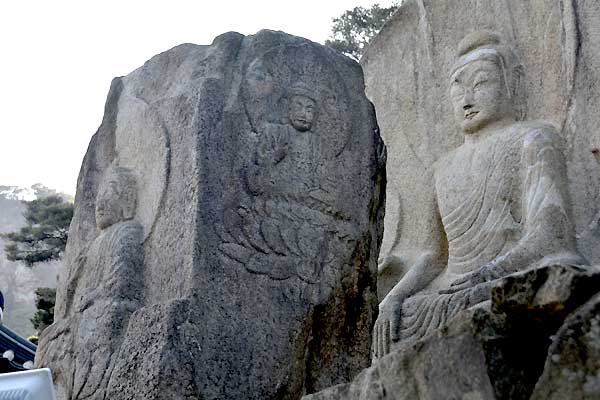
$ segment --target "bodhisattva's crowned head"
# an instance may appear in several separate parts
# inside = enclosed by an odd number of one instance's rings
[[[95,215],[97,227],[102,230],[107,228],[119,222],[132,219],[135,213],[137,192],[135,179],[132,173],[128,169],[115,166],[111,166],[107,171],[100,186],[96,201]]]
[[[525,100],[523,80],[523,67],[513,49],[498,33],[487,31],[478,31],[466,36],[459,45],[456,59],[450,74],[450,96],[453,106],[456,121],[465,134],[472,134],[490,126],[501,125],[523,119],[525,112],[524,104]]]
[[[293,86],[288,96],[289,118],[291,125],[297,130],[301,132],[305,132],[310,130],[316,116],[316,100],[312,97],[308,88],[301,84]]]

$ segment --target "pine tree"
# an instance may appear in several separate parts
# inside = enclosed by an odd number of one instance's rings
[[[333,19],[332,34],[331,38],[324,43],[331,47],[356,60],[359,60],[366,46],[370,41],[381,29],[387,20],[399,7],[398,3],[394,3],[391,7],[383,8],[379,4],[375,4],[370,8],[356,7],[343,13],[340,17]]]
[[[26,208],[24,215],[27,224],[18,231],[2,235],[7,242],[5,249],[7,258],[12,261],[22,261],[29,266],[41,262],[59,259],[66,246],[69,225],[73,215],[73,204],[66,201],[63,197],[56,195],[52,195],[31,201],[25,202]]]
[[[32,324],[38,333],[38,335],[47,327],[53,323],[54,319],[54,310],[56,294],[56,289],[52,288],[37,288],[35,291],[35,300],[36,308],[38,309],[31,319]]]

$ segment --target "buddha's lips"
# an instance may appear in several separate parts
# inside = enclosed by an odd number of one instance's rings
[[[471,119],[477,114],[478,114],[478,111],[470,111],[466,113],[465,114],[465,118],[470,120]]]

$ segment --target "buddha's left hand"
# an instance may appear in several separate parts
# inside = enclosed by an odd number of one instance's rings
[[[490,262],[479,269],[463,276],[453,282],[448,289],[442,290],[438,293],[443,294],[449,294],[473,287],[482,283],[491,281],[500,277],[499,271],[499,267],[495,262]]]
[[[399,327],[401,316],[401,310],[403,298],[398,296],[388,296],[384,299],[379,306],[379,314],[373,329],[372,359],[375,360],[384,356],[390,352],[392,343],[399,340]]]

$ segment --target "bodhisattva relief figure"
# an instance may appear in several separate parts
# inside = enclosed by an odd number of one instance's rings
[[[311,93],[310,89],[300,82],[291,88],[288,95],[288,114],[282,123],[270,123],[265,126],[255,157],[255,164],[250,170],[248,176],[248,184],[251,192],[255,195],[263,195],[275,197],[280,196],[293,198],[325,211],[330,207],[331,200],[329,194],[334,185],[327,171],[323,166],[325,161],[321,148],[321,139],[314,126],[315,121],[318,115],[318,102]]]
[[[488,300],[494,280],[525,269],[551,264],[585,264],[576,249],[567,196],[566,167],[561,148],[561,141],[554,127],[541,122],[522,122],[525,100],[523,94],[523,68],[512,48],[498,34],[486,31],[469,34],[461,43],[449,78],[450,96],[456,121],[464,135],[464,144],[438,161],[434,167],[434,200],[429,211],[431,238],[429,247],[382,301],[374,330],[373,354],[375,359],[387,354],[397,342],[416,340],[441,327],[459,312]]]
[[[71,316],[50,327],[43,340],[47,342],[43,347],[45,351],[37,360],[40,365],[49,366],[57,376],[60,398],[74,399],[105,399],[105,393],[130,316],[133,312],[141,307],[143,256],[141,224],[133,220],[136,207],[137,189],[135,179],[129,170],[113,166],[107,172],[100,186],[96,202],[95,212],[98,235],[88,248],[84,256],[78,258],[78,271],[70,285],[78,295],[72,302]]]
[[[333,172],[326,169],[327,160],[321,148],[322,139],[315,127],[319,103],[304,84],[296,84],[289,91],[287,98],[287,114],[281,123],[269,123],[263,128],[253,162],[246,174],[248,189],[252,196],[251,203],[224,211],[224,229],[216,229],[224,243],[218,247],[226,257],[243,264],[249,272],[267,275],[275,280],[284,280],[295,277],[309,284],[318,283],[324,266],[344,262],[336,259],[336,253],[346,254],[354,239],[354,225],[345,219],[342,212],[335,208]]]

